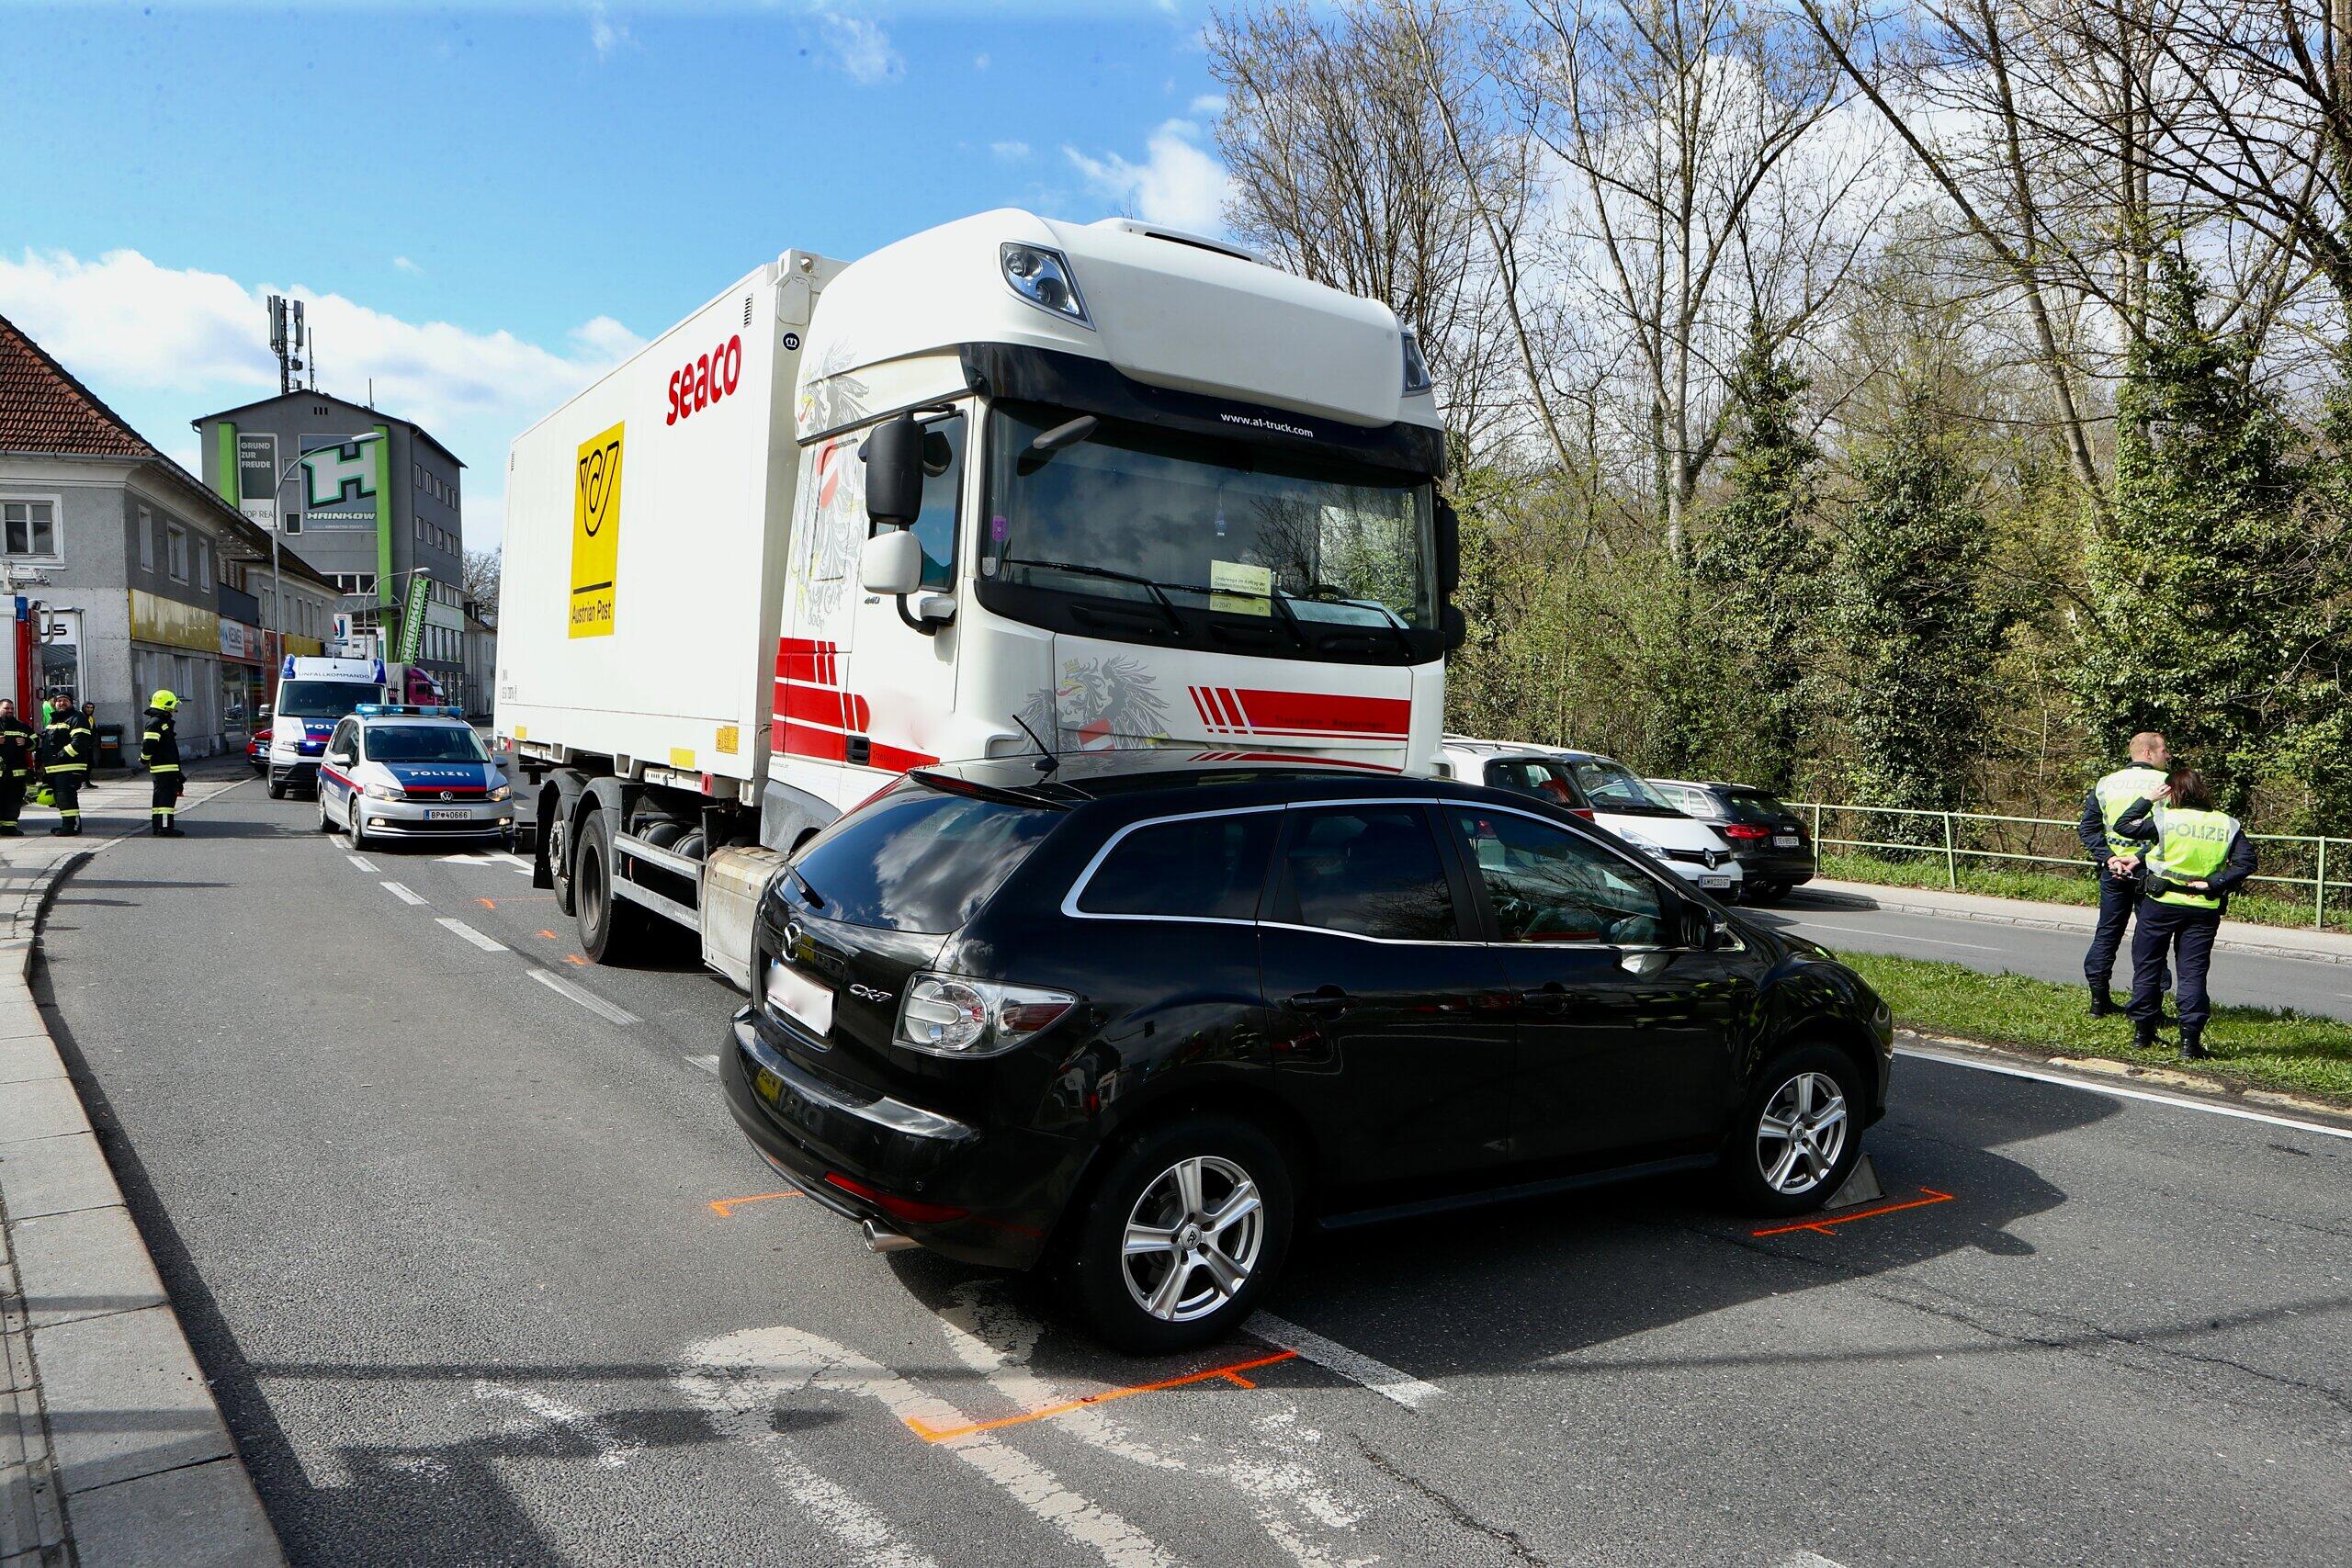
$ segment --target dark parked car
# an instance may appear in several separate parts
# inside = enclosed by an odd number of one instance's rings
[[[1464,784],[1304,766],[1158,764],[1125,756],[958,764],[914,772],[810,840],[765,894],[754,940],[755,1002],[735,1015],[721,1073],[731,1111],[761,1153],[811,1199],[861,1223],[875,1250],[918,1245],[988,1266],[1063,1268],[1096,1331],[1130,1350],[1163,1350],[1211,1338],[1243,1319],[1281,1266],[1297,1224],[1414,1213],[1686,1166],[1717,1165],[1742,1205],[1773,1215],[1813,1210],[1841,1184],[1886,1100],[1891,1034],[1889,1010],[1858,976],[1812,944],[1747,924],[1577,818],[1532,797]]]
[[[1729,844],[1743,868],[1745,900],[1763,905],[1780,901],[1794,887],[1813,879],[1818,873],[1816,848],[1801,817],[1766,789],[1729,783],[1653,779],[1648,782],[1673,805],[1713,827]]]

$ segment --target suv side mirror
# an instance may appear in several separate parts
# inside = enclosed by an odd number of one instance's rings
[[[860,563],[860,584],[866,592],[880,595],[904,595],[921,588],[923,559],[921,542],[910,529],[893,526],[868,538],[863,547]]]
[[[1692,951],[1711,951],[1723,947],[1727,929],[1721,916],[1714,911],[1694,902],[1684,904],[1680,922],[1681,946]]]
[[[921,514],[924,473],[924,433],[911,413],[903,413],[877,426],[860,447],[860,457],[865,466],[865,497],[867,515],[875,523],[911,525]]]
[[[324,759],[327,762],[340,766],[350,766],[354,761],[353,756],[347,752],[337,750],[330,750],[325,753]]]

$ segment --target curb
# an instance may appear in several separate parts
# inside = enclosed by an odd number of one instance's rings
[[[284,1564],[282,1551],[28,986],[41,920],[62,883],[127,833],[72,852],[7,891],[14,903],[0,909],[0,1568],[153,1564],[194,1568]]]
[[[2112,1057],[2053,1055],[2046,1048],[2012,1045],[1898,1026],[1896,1043],[1928,1047],[1952,1054],[1979,1056],[2023,1066],[2052,1068],[2076,1077],[2084,1088],[2098,1089],[2103,1078],[2165,1089],[2183,1098],[2206,1100],[2217,1105],[2296,1114],[2340,1127],[2352,1126],[2352,1106],[2243,1084],[2221,1077],[2179,1069],[2163,1063],[2143,1063]]]
[[[1883,912],[1927,916],[2087,935],[2093,923],[2090,919],[2072,920],[2030,914],[2014,914],[1883,897],[1877,890],[1882,885],[1848,883],[1836,889],[1821,888],[1814,897],[1837,900],[1836,907],[1854,909],[1871,908]],[[2341,953],[2310,949],[2278,941],[2253,941],[2225,935],[2216,937],[2215,949],[2263,956],[2352,965],[2352,953]],[[1888,893],[1912,891],[1887,885]],[[1848,887],[1871,889],[1864,893],[1848,893]],[[1785,908],[1786,904],[1768,908]]]

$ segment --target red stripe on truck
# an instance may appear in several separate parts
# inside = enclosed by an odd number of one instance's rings
[[[1284,690],[1191,687],[1187,690],[1204,723],[1212,731],[1273,736],[1390,739],[1401,741],[1407,738],[1411,708],[1408,699],[1354,696]]]
[[[773,748],[791,755],[835,762],[846,762],[848,735],[839,731],[777,718],[772,727]],[[915,767],[936,764],[940,759],[931,754],[869,739],[870,752],[866,767],[899,773]]]

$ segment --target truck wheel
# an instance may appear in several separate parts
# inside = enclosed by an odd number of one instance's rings
[[[1284,1261],[1293,1224],[1295,1188],[1279,1145],[1249,1122],[1198,1113],[1150,1129],[1114,1157],[1080,1220],[1070,1260],[1086,1318],[1104,1341],[1132,1354],[1161,1354],[1206,1343],[1230,1331],[1247,1317]]]
[[[545,852],[548,861],[551,885],[560,913],[568,916],[576,916],[575,890],[571,869],[571,842],[572,835],[567,828],[560,801],[545,829]]]
[[[586,817],[574,854],[574,873],[571,881],[582,952],[597,964],[619,964],[632,961],[644,947],[650,919],[645,909],[616,896],[613,887],[616,863],[608,813],[598,809]]]

